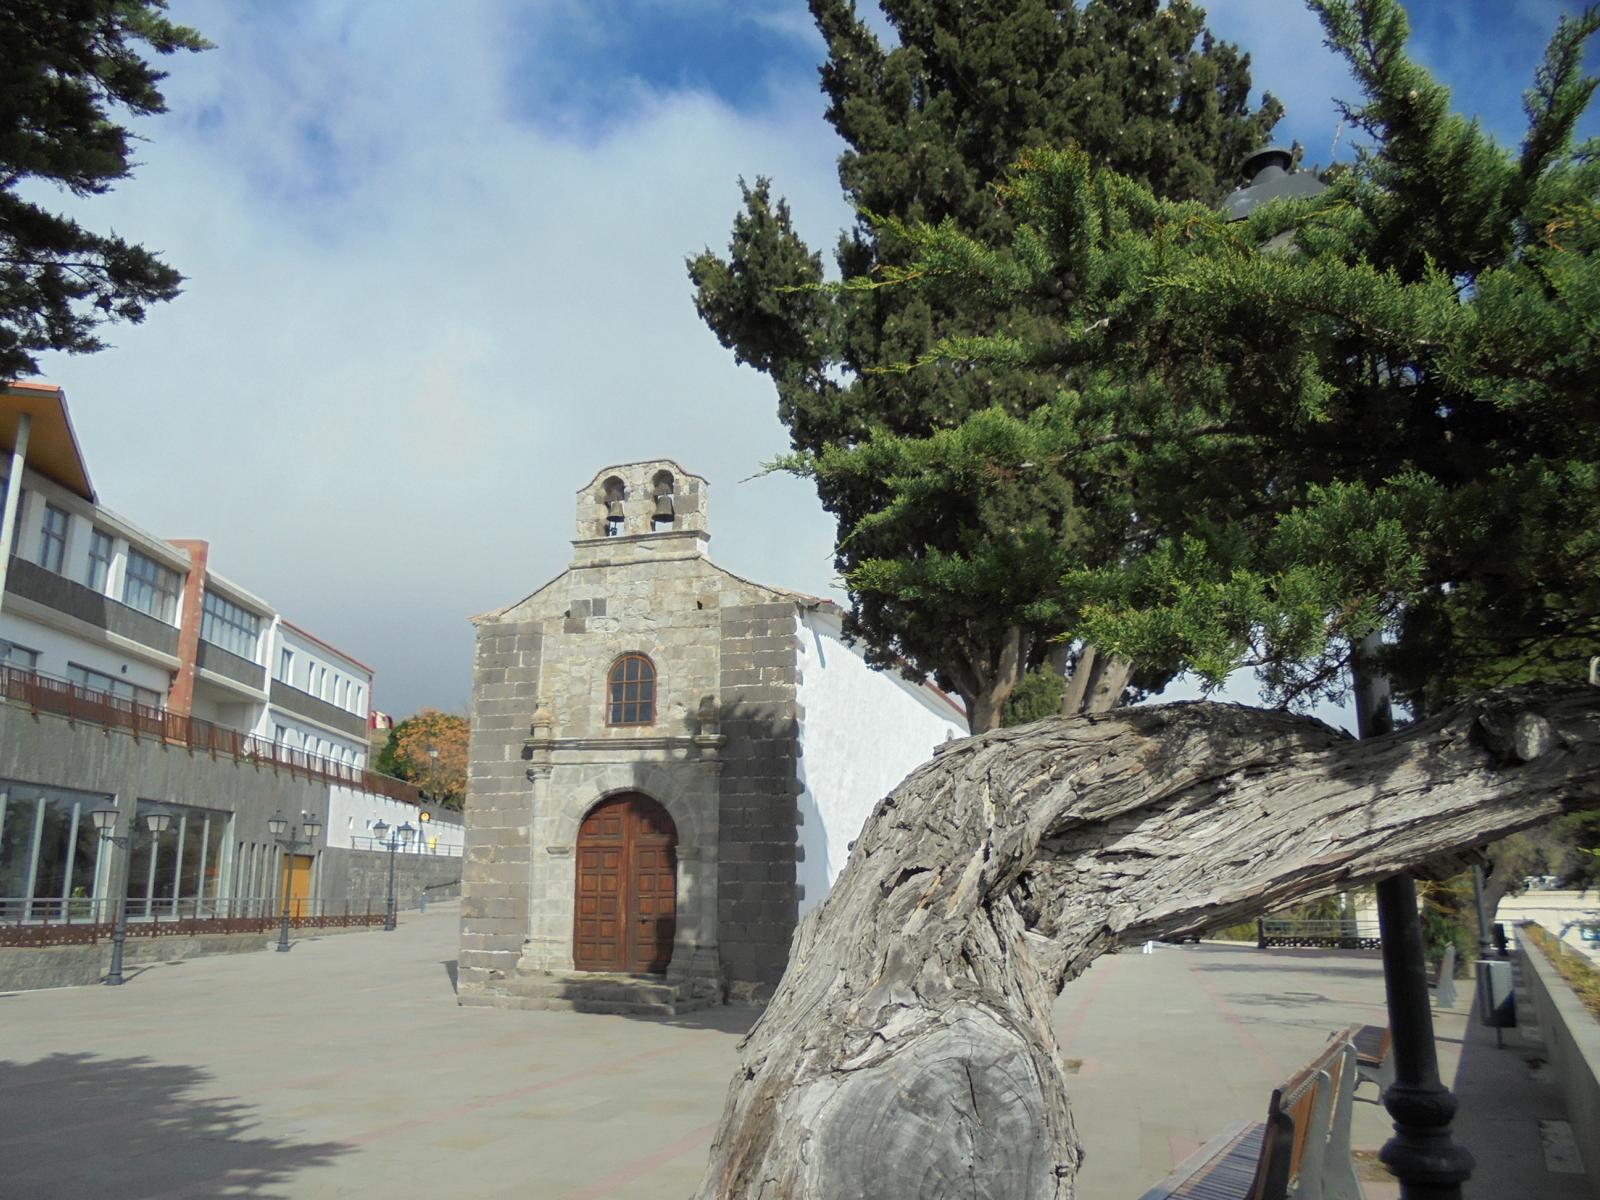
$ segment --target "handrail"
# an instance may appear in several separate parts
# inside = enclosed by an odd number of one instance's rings
[[[77,721],[130,731],[136,739],[147,736],[197,751],[226,755],[237,762],[248,762],[349,786],[420,807],[423,799],[420,787],[381,773],[290,748],[258,736],[107,693],[88,689],[69,681],[35,671],[0,664],[0,697],[28,705],[33,712],[50,712]]]

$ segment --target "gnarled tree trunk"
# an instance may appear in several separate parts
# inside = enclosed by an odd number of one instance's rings
[[[1117,710],[1105,717],[1051,720],[955,743],[879,803],[833,892],[797,931],[790,967],[765,1015],[746,1039],[700,1193],[701,1200],[936,1200],[947,1197],[1035,1200],[1071,1198],[1081,1155],[1051,1022],[1051,1004],[1064,983],[1116,947],[1238,921],[1278,904],[1346,888],[1494,838],[1571,808],[1600,803],[1600,690],[1544,688],[1497,694],[1384,738],[1358,742],[1313,720],[1212,702]]]

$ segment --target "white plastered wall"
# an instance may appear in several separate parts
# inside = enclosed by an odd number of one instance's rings
[[[406,848],[408,852],[461,856],[464,839],[464,826],[457,821],[433,820],[421,822],[418,806],[341,786],[330,786],[329,791],[329,817],[325,835],[327,846],[360,849],[374,849],[373,824],[381,818],[392,830],[405,823],[421,831]]]
[[[893,673],[874,670],[842,637],[840,616],[828,609],[802,613],[798,649],[801,756],[799,762],[802,861],[797,865],[797,877],[802,886],[801,915],[821,901],[844,866],[850,848],[876,803],[949,738],[967,736],[967,724],[955,704],[932,689],[912,683]]]

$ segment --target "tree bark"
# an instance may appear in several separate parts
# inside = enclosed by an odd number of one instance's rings
[[[1071,674],[1066,674],[1060,714],[1067,717],[1102,713],[1118,706],[1133,674],[1134,665],[1131,661],[1102,653],[1092,644],[1084,643],[1080,648]]]
[[[1117,947],[1245,920],[1271,906],[1331,893],[1506,834],[1566,810],[1600,803],[1600,693],[1591,688],[1531,688],[1483,697],[1389,736],[1361,742],[1310,719],[1213,703],[1125,708],[1100,718],[1054,719],[953,743],[878,804],[831,895],[801,924],[787,972],[768,1010],[746,1039],[700,1192],[700,1200],[941,1200],[1069,1200],[1081,1157],[1050,1014],[1062,984]]]
[[[967,701],[969,730],[975,734],[987,732],[1000,727],[1006,704],[1026,668],[1029,640],[1020,627],[1012,626],[1006,630],[991,662],[971,665],[977,684]]]

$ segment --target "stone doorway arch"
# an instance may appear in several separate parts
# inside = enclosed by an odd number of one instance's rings
[[[573,932],[574,966],[583,971],[665,974],[671,962],[677,915],[677,829],[665,807],[642,792],[625,792],[605,798],[584,814],[576,841],[576,889]]]

